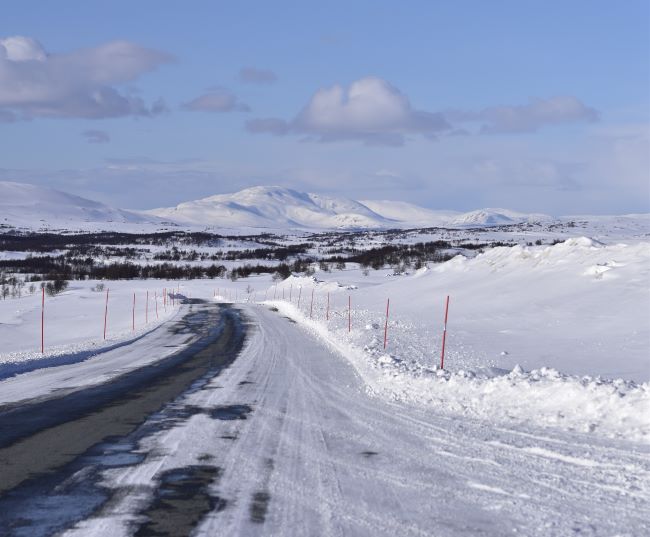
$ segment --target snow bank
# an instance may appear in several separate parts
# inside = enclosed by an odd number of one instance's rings
[[[497,422],[532,422],[541,425],[650,443],[650,383],[637,384],[631,381],[602,379],[598,377],[566,375],[548,367],[525,372],[519,365],[510,371],[488,368],[471,371],[458,370],[454,372],[422,366],[413,360],[409,361],[388,353],[380,352],[371,347],[359,348],[353,344],[354,337],[345,337],[339,332],[331,332],[323,322],[311,320],[293,304],[281,301],[271,301],[270,305],[277,308],[279,312],[300,323],[349,359],[367,384],[369,393],[390,399],[433,406],[437,410],[459,415],[481,418]]]
[[[279,292],[273,304],[284,314],[311,328],[353,361],[374,393],[480,417],[520,421],[533,420],[541,424],[647,441],[650,430],[650,356],[650,242],[606,245],[589,237],[577,237],[552,246],[494,248],[471,259],[460,256],[439,265],[396,278],[386,278],[382,270],[363,277],[360,271],[340,271],[334,276],[319,272],[317,278],[290,278],[278,286],[285,289],[284,302]],[[445,371],[436,370],[440,354],[444,299],[451,295]],[[386,299],[390,298],[387,351],[383,347]],[[348,299],[352,305],[352,330],[348,333]],[[296,289],[302,288],[302,301],[298,309]],[[287,304],[289,287],[293,287],[293,304]],[[311,308],[311,290],[316,297]]]

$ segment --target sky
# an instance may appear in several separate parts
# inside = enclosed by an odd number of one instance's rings
[[[23,0],[3,5],[0,21],[0,179],[48,186],[125,208],[150,209],[257,185],[273,185],[352,198],[403,200],[434,209],[470,210],[491,206],[556,215],[650,212],[650,4],[647,0],[615,2],[596,0],[405,1],[168,1],[54,2]]]

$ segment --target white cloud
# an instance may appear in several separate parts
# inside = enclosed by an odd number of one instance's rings
[[[478,112],[453,110],[449,111],[445,115],[450,121],[461,122],[482,122],[480,132],[485,134],[534,132],[546,126],[584,122],[593,122],[598,120],[599,114],[595,109],[586,105],[574,96],[556,96],[547,99],[535,98],[524,105],[488,107]]]
[[[441,114],[422,111],[413,108],[407,96],[383,79],[372,77],[367,77],[354,82],[347,88],[337,85],[317,91],[309,102],[295,118],[289,122],[276,118],[255,119],[247,123],[247,129],[252,132],[267,132],[278,135],[289,133],[302,134],[315,137],[318,141],[358,140],[370,145],[403,145],[406,135],[419,135],[431,138],[451,128]]]
[[[239,73],[239,80],[242,82],[252,84],[272,84],[277,80],[277,76],[272,70],[260,69],[252,67],[243,67]]]
[[[250,110],[249,106],[242,102],[231,92],[224,88],[214,88],[207,93],[202,95],[183,105],[183,108],[193,111],[225,112],[236,111],[241,111],[246,112]]]
[[[118,89],[114,86],[134,81],[141,75],[171,61],[172,57],[164,52],[148,49],[127,41],[114,41],[92,48],[76,50],[65,54],[50,54],[35,40],[28,37],[15,36],[0,39],[0,117],[29,119],[37,117],[80,118],[100,118],[126,116],[152,116],[167,109],[160,100],[149,107],[141,98]]]

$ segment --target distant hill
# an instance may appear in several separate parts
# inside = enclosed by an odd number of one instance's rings
[[[160,223],[159,219],[155,217],[121,209],[117,209],[95,201],[49,188],[22,183],[0,181],[0,224],[29,228],[58,227],[66,229],[81,227],[89,227],[82,224],[91,223],[99,223],[108,224],[112,223],[131,224]]]
[[[418,227],[472,227],[516,224],[522,222],[550,222],[555,220],[547,215],[519,213],[504,209],[483,209],[465,213],[446,210],[430,210],[411,203],[386,200],[372,200],[356,201],[348,198],[309,193],[273,186],[257,186],[229,194],[221,194],[182,203],[174,207],[137,211],[118,209],[99,202],[45,187],[13,182],[0,182],[0,225],[34,229],[103,230],[118,228],[122,231],[139,230],[145,225],[157,228],[175,226],[194,228],[259,229],[309,229],[313,230],[342,229],[376,229]]]

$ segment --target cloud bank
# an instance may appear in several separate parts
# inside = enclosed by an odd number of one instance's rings
[[[599,113],[593,108],[586,105],[574,96],[557,96],[546,99],[537,98],[531,99],[526,105],[512,106],[501,106],[489,107],[477,112],[452,110],[445,114],[449,120],[459,122],[476,122],[483,123],[479,131],[483,134],[517,133],[534,132],[547,126],[584,122],[596,122],[599,118]]]
[[[248,105],[242,102],[231,92],[225,88],[213,88],[212,90],[184,104],[182,108],[192,111],[223,112],[238,111],[247,112],[251,110]]]
[[[293,120],[287,121],[277,118],[259,118],[248,121],[246,125],[248,132],[281,135],[292,133],[306,135],[318,141],[325,142],[343,140],[358,140],[368,145],[403,145],[407,136],[416,135],[432,138],[452,128],[441,114],[423,111],[413,108],[407,96],[383,79],[372,77],[366,77],[354,82],[347,88],[337,85],[317,91],[307,104]]]
[[[52,118],[84,118],[93,119],[129,116],[154,116],[167,110],[161,99],[148,106],[140,97],[119,89],[115,86],[135,81],[142,74],[152,71],[173,59],[170,55],[160,51],[149,49],[127,41],[113,41],[93,48],[81,49],[63,54],[50,54],[33,38],[21,36],[0,39],[0,121],[11,121],[43,117]]]

